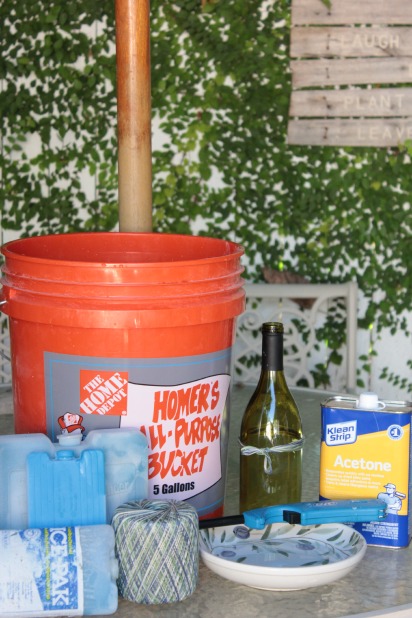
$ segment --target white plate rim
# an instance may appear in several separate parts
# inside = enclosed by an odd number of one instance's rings
[[[346,574],[363,559],[367,548],[367,543],[363,536],[356,530],[344,524],[334,524],[347,530],[358,538],[359,551],[355,554],[341,559],[335,562],[324,565],[316,565],[293,567],[277,567],[261,565],[250,565],[246,563],[239,563],[228,560],[223,557],[213,555],[205,546],[201,537],[200,542],[200,553],[203,560],[207,567],[222,576],[233,581],[237,581],[236,576],[247,575],[267,577],[272,576],[275,580],[277,577],[283,580],[290,579],[302,578],[306,581],[312,578],[318,580],[319,576],[324,575],[329,584],[332,575],[334,576],[334,580],[339,579],[339,573],[343,572],[342,577]],[[221,528],[222,532],[226,529],[232,531],[235,526],[226,526]],[[287,590],[292,588],[284,587],[273,587],[273,590]],[[252,582],[250,586],[255,588],[261,587]],[[296,525],[296,532],[303,527],[299,525]],[[306,584],[298,587],[301,588],[307,588]],[[321,585],[320,582],[315,585]]]

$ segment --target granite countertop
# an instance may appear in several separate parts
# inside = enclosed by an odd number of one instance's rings
[[[394,549],[368,547],[365,557],[349,575],[332,584],[300,591],[278,592],[259,590],[233,583],[216,575],[201,562],[197,588],[192,596],[179,603],[159,605],[140,605],[120,599],[115,618],[150,618],[156,616],[201,618],[234,615],[238,618],[250,618],[276,616],[286,616],[290,618],[368,618],[379,616],[406,618],[412,615],[412,548]],[[302,501],[318,500],[320,435],[320,402],[327,398],[324,392],[296,388],[294,395],[300,409],[306,441],[303,453],[304,469]],[[232,393],[228,475],[226,490],[225,515],[238,513],[238,448],[237,441],[242,413],[252,391],[250,387],[235,386]],[[0,393],[0,433],[13,433],[11,393],[7,391]]]

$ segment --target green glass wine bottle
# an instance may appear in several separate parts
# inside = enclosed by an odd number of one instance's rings
[[[303,437],[301,419],[297,406],[287,385],[283,369],[283,324],[279,322],[267,322],[262,325],[262,351],[261,372],[258,384],[247,406],[241,423],[240,440],[241,449],[240,462],[240,512],[255,508],[272,505],[297,502],[301,501],[302,477],[302,455]]]

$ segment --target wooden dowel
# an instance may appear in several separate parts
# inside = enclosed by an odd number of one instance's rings
[[[151,88],[150,65],[150,0],[115,0],[116,22],[117,105],[118,119],[118,159],[119,227],[120,231],[131,232],[150,232],[152,228],[152,172],[151,149]]]

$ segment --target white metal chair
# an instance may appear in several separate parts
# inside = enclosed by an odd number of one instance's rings
[[[342,348],[343,364],[329,372],[330,380],[329,389],[340,391],[354,391],[356,387],[356,343],[357,321],[357,297],[358,287],[354,281],[340,284],[260,284],[249,283],[245,284],[246,298],[246,310],[238,319],[233,358],[232,375],[235,383],[256,384],[260,373],[261,340],[260,329],[262,323],[268,321],[282,321],[285,327],[284,346],[285,351],[284,366],[289,386],[303,385],[310,387],[316,386],[311,372],[317,363],[327,362],[328,352],[327,342],[317,342],[316,330],[325,323],[328,310],[336,309],[338,299],[345,300],[346,316],[346,343]]]

